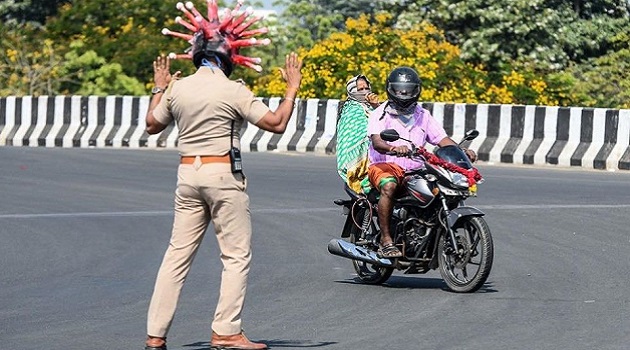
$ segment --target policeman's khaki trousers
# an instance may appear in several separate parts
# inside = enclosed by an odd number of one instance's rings
[[[148,311],[147,334],[156,337],[166,337],[174,317],[179,296],[192,263],[210,221],[213,223],[220,250],[223,267],[219,299],[211,328],[218,334],[225,335],[241,333],[241,313],[244,301],[251,256],[251,222],[249,206],[249,198],[246,192],[246,179],[240,174],[232,174],[229,163],[212,163],[202,164],[197,161],[193,164],[179,164],[177,189],[175,196],[175,212],[171,238],[156,279],[154,291]]]

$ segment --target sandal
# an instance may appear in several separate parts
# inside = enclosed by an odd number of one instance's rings
[[[379,248],[377,254],[379,257],[386,258],[398,258],[403,256],[402,252],[396,247],[394,243],[390,243],[383,246],[384,245],[379,245]]]

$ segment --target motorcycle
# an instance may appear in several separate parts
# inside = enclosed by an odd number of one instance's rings
[[[400,190],[401,194],[395,198],[390,224],[390,230],[394,243],[402,253],[403,257],[390,259],[381,257],[377,254],[380,240],[380,231],[377,212],[379,191],[373,190],[366,195],[356,193],[347,186],[345,190],[350,198],[334,200],[335,204],[341,206],[347,216],[340,239],[332,239],[328,244],[328,251],[332,254],[350,259],[360,281],[369,284],[381,284],[388,280],[394,270],[400,270],[407,274],[422,274],[438,268],[443,279],[451,291],[463,293],[477,291],[486,282],[492,267],[494,250],[492,236],[481,210],[465,205],[466,198],[477,196],[477,186],[484,180],[461,148],[463,142],[472,140],[478,136],[478,130],[469,130],[459,144],[442,147],[431,153],[425,149],[416,147],[411,141],[400,137],[394,129],[388,129],[380,133],[381,139],[390,142],[400,139],[411,143],[411,151],[404,156],[425,162],[423,168],[406,172]]]

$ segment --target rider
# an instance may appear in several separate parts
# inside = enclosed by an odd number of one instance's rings
[[[371,84],[365,75],[360,74],[351,78],[347,83],[347,92],[348,98],[341,109],[337,125],[337,143],[336,147],[337,169],[339,175],[353,191],[361,193],[366,184],[369,188],[367,178],[369,138],[367,134],[368,115],[379,105],[377,95],[371,91]]]
[[[387,102],[382,104],[370,114],[368,125],[368,134],[372,141],[369,148],[369,157],[370,165],[368,169],[369,182],[381,193],[378,205],[378,215],[381,231],[381,238],[378,252],[380,256],[387,258],[394,258],[401,257],[402,253],[392,240],[390,229],[390,218],[393,208],[393,199],[406,171],[421,168],[424,162],[406,157],[398,157],[406,154],[410,151],[405,141],[401,140],[389,143],[380,138],[380,132],[386,129],[395,129],[401,137],[411,140],[417,147],[422,147],[427,143],[441,147],[449,145],[457,145],[447,134],[444,129],[428,110],[424,109],[418,102],[421,91],[421,81],[418,74],[412,67],[397,67],[389,75],[386,82]],[[471,150],[464,150],[473,162],[477,158],[475,152]],[[397,155],[387,155],[393,152]]]

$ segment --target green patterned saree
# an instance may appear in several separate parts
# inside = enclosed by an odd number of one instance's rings
[[[337,127],[337,147],[336,151],[337,159],[337,171],[341,178],[357,193],[367,193],[370,187],[367,177],[369,139],[367,133],[367,127],[369,114],[372,109],[363,104],[353,100],[349,100],[343,105]]]

